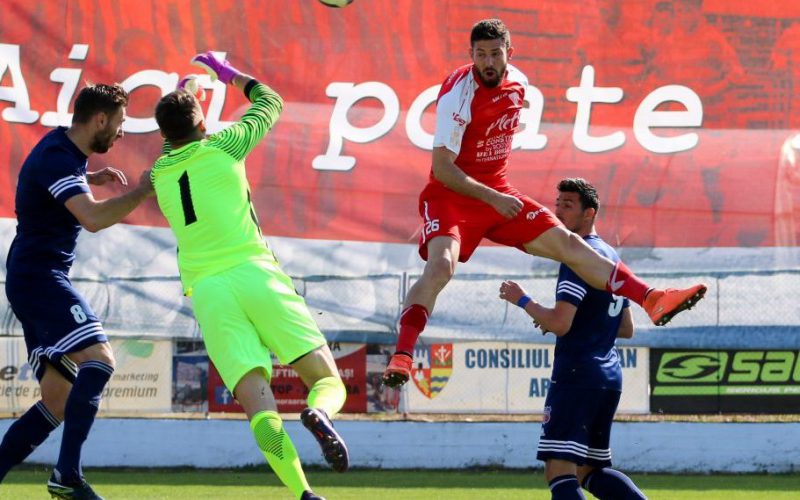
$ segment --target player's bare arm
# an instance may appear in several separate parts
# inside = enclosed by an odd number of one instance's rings
[[[128,185],[127,180],[123,172],[113,167],[106,167],[96,172],[87,172],[86,177],[87,183],[91,185],[103,185],[107,183],[112,183],[117,182],[124,186]]]
[[[628,339],[633,338],[634,332],[634,323],[632,313],[630,307],[623,308],[621,323],[617,334],[617,338],[621,338]]]
[[[522,210],[523,204],[520,200],[513,196],[501,193],[477,181],[466,174],[455,164],[456,154],[445,147],[434,147],[432,167],[434,177],[448,188],[460,194],[474,198],[489,204],[500,214],[508,218],[513,218]]]
[[[534,325],[542,330],[543,334],[551,332],[560,337],[566,334],[571,328],[577,309],[572,303],[558,300],[553,308],[547,308],[532,299],[520,285],[511,280],[502,282],[500,289],[500,298],[505,300],[514,305],[521,305],[525,311],[534,321]]]
[[[150,169],[141,173],[138,185],[132,190],[120,196],[104,200],[95,200],[91,193],[82,193],[69,198],[65,203],[66,208],[70,211],[87,231],[96,232],[119,222],[137,207],[144,199],[153,194],[153,188],[150,179]]]

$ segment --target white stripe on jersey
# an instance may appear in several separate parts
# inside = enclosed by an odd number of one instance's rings
[[[538,451],[547,452],[547,451],[556,452],[569,453],[584,458],[591,458],[599,460],[611,460],[611,449],[601,449],[589,448],[588,446],[572,441],[565,441],[541,439],[538,446]]]
[[[81,342],[92,337],[103,334],[103,330],[101,325],[98,323],[91,328],[85,330],[78,336],[73,336],[70,342],[65,344],[58,344],[55,346],[49,347],[45,349],[45,353],[48,357],[52,357],[55,354],[69,352],[70,349]]]
[[[46,407],[41,400],[34,405],[53,427],[58,427],[61,423]]]
[[[558,284],[557,293],[566,293],[574,296],[581,300],[583,299],[586,293],[586,289],[575,283],[568,281],[563,281]]]
[[[45,353],[49,357],[56,353],[61,353],[66,352],[72,347],[78,343],[103,331],[100,322],[94,322],[84,325],[74,330],[54,345],[45,349]]]
[[[601,449],[589,448],[588,454],[589,458],[593,458],[601,460],[610,460],[612,455],[610,449]]]
[[[51,185],[48,189],[54,198],[66,190],[72,187],[81,186],[86,186],[86,179],[82,176],[67,176],[57,181]]]
[[[78,369],[77,364],[70,359],[66,356],[62,356],[60,359],[61,364],[71,373],[74,375],[77,375]]]
[[[62,178],[58,180],[48,187],[48,189],[51,193],[56,189],[57,189],[63,184],[69,182],[73,182],[78,180],[78,176],[70,175],[72,176],[67,176]]]
[[[85,368],[93,368],[98,369],[107,373],[110,375],[113,374],[113,368],[107,364],[100,361],[91,360],[80,364],[80,368],[81,370]]]
[[[588,446],[572,441],[565,441],[541,439],[537,448],[541,451],[564,451],[577,454],[583,457],[586,457],[588,453]]]
[[[471,71],[467,71],[453,86],[449,91],[439,97],[436,107],[436,125],[434,134],[433,147],[445,147],[455,154],[459,154],[461,150],[461,142],[467,126],[471,121],[471,106],[477,86],[472,75]]]
[[[43,350],[41,347],[37,347],[29,354],[28,362],[32,369],[35,375],[40,365],[40,358],[43,354]]]
[[[424,214],[423,218],[426,223],[430,222],[430,218],[428,214],[428,203],[426,200],[424,203],[423,201],[424,207],[424,211],[423,209]],[[424,224],[422,230],[422,243],[426,243],[427,238],[426,231],[428,224]]]

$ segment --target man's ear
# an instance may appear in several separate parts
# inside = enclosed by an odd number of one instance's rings
[[[206,128],[205,122],[206,121],[202,120],[198,123],[198,129],[204,134],[206,134],[207,129]]]
[[[97,129],[100,130],[104,129],[108,123],[109,117],[105,112],[97,112],[93,118],[93,122]]]
[[[507,49],[507,59],[510,60],[512,59],[512,56],[514,52],[514,47],[512,46]]]

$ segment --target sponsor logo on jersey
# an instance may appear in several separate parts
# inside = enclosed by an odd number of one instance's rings
[[[433,345],[415,348],[411,377],[417,387],[423,395],[430,399],[439,395],[448,381],[453,370],[453,344],[431,344]]]
[[[520,113],[519,109],[505,114],[499,118],[487,128],[485,135],[489,136],[492,131],[494,131],[502,133],[515,131],[519,123]]]
[[[529,212],[526,215],[526,219],[530,221],[534,220],[539,214],[546,212],[547,209],[543,207],[535,211]]]

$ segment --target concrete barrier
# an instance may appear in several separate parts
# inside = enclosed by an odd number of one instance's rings
[[[738,423],[620,422],[615,424],[611,438],[614,466],[627,471],[677,473],[800,472],[800,423]],[[339,421],[336,427],[345,438],[350,449],[352,466],[360,468],[433,468],[440,469],[493,466],[511,468],[540,467],[535,458],[540,426],[530,422],[441,422],[435,423],[400,421],[385,422]],[[246,422],[242,420],[108,419],[97,421],[84,447],[83,465],[90,467],[170,467],[227,468],[263,463],[264,459],[256,447]],[[285,421],[304,464],[324,465],[317,443],[298,421]],[[61,435],[61,427],[29,457],[28,462],[51,464],[56,462]],[[4,433],[13,421],[5,418],[0,423],[0,432]]]

